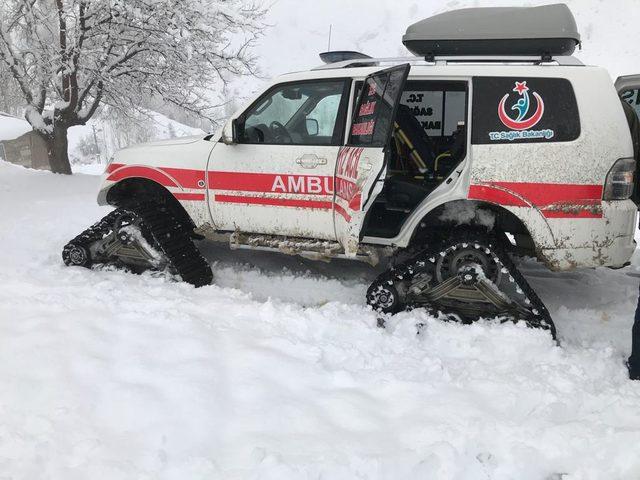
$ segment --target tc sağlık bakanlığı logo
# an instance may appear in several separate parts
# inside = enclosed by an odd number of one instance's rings
[[[551,139],[554,135],[554,131],[549,129],[537,130],[532,130],[543,118],[545,110],[545,105],[542,96],[535,91],[529,94],[530,89],[527,85],[527,81],[516,81],[515,86],[512,91],[518,93],[518,98],[516,102],[512,104],[510,110],[516,112],[515,117],[507,112],[506,107],[511,94],[507,93],[503,96],[498,105],[498,116],[502,124],[509,129],[509,131],[495,132],[489,132],[490,140],[517,140],[537,138]],[[531,114],[532,107],[532,103],[535,103],[535,110]],[[531,95],[536,101],[532,102]]]

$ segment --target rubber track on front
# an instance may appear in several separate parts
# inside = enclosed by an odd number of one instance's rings
[[[103,238],[110,233],[116,220],[122,213],[119,209],[116,209],[82,232],[64,246],[62,253],[64,263],[68,265],[71,263],[69,259],[69,253],[73,247],[75,245],[84,247],[88,252],[91,244]]]
[[[211,268],[207,260],[203,257],[191,238],[190,233],[168,209],[152,202],[142,202],[137,204],[122,206],[126,209],[132,211],[141,218],[144,225],[149,231],[157,243],[157,246],[167,258],[170,264],[182,278],[182,280],[197,287],[208,285],[212,282],[213,276]]]
[[[125,211],[131,212],[140,217],[144,226],[152,236],[158,249],[167,257],[169,263],[184,281],[198,287],[211,284],[213,276],[209,263],[201,254],[191,238],[191,234],[167,208],[152,202],[140,202],[121,206],[81,233],[68,243],[63,249],[62,256],[66,264],[70,263],[68,258],[70,250],[76,245],[83,246],[88,252],[91,244],[102,239],[111,233],[116,220]],[[91,260],[96,263],[113,261],[115,259],[105,259],[95,258]]]

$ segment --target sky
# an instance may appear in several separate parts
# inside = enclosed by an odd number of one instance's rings
[[[559,2],[547,1],[479,0],[451,0],[447,1],[425,0],[327,0],[315,1],[293,0],[275,0],[264,22],[270,25],[255,52],[258,57],[263,80],[247,80],[239,93],[260,87],[266,80],[283,73],[308,69],[321,63],[317,54],[327,50],[330,24],[332,28],[331,48],[335,50],[356,50],[378,57],[411,55],[402,44],[401,39],[408,25],[434,14],[458,8],[496,6],[535,6]],[[640,0],[566,0],[576,19],[583,43],[582,48],[576,55],[586,63],[599,65],[607,68],[614,78],[621,74],[640,73]]]

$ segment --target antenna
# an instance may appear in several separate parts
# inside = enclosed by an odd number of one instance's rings
[[[329,29],[328,43],[328,47],[327,51],[331,51],[331,40],[332,28],[332,24],[330,24]]]

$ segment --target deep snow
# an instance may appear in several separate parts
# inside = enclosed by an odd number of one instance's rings
[[[375,272],[363,265],[315,263],[285,256],[231,251],[210,245],[203,250],[215,265],[215,284],[198,290],[164,275],[132,275],[110,270],[93,271],[63,267],[59,253],[64,243],[109,210],[95,205],[98,177],[84,175],[62,176],[0,164],[0,478],[19,479],[353,479],[631,479],[640,477],[640,383],[628,382],[623,362],[629,351],[629,332],[639,279],[628,275],[638,271],[638,257],[631,268],[552,274],[536,265],[526,265],[527,276],[547,303],[557,324],[562,347],[557,347],[545,333],[518,325],[484,322],[471,326],[442,323],[417,312],[395,316],[386,331],[376,328],[375,316],[364,306],[364,291]],[[415,323],[426,322],[424,333],[416,335]]]

